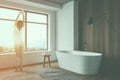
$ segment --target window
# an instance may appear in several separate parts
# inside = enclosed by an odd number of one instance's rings
[[[47,49],[47,16],[46,15],[42,15],[33,13],[27,12],[27,49],[32,50],[36,50]],[[34,39],[33,37],[34,35]]]
[[[7,52],[12,51],[13,51],[14,47],[14,37],[13,32],[14,30],[12,29],[14,29],[12,25],[13,25],[13,22],[11,21],[4,21],[0,20],[0,38],[1,36],[0,41],[0,52],[7,51]],[[7,24],[6,25],[6,23],[7,23]],[[8,27],[8,25],[9,25],[9,26]]]
[[[25,21],[26,19],[25,24],[26,24],[24,28],[24,34],[23,32],[25,46],[25,50],[40,50],[47,49],[48,45],[47,43],[48,41],[48,31],[47,33],[48,25],[48,16],[47,14],[35,13],[27,11],[25,11]],[[14,51],[14,23],[16,18],[19,13],[20,10],[7,8],[1,7],[0,8],[0,53],[3,52],[9,52]]]

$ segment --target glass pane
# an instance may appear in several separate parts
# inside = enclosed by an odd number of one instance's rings
[[[36,50],[43,49],[47,49],[47,26],[46,25],[38,24],[27,23],[27,27],[28,25],[27,30],[27,48],[31,50]]]
[[[14,31],[13,33],[14,29],[14,25],[13,27],[14,23],[11,21],[1,21],[0,19],[0,52],[4,52],[13,51],[14,45],[14,33],[13,35]]]
[[[0,8],[0,18],[6,19],[10,19],[15,20],[17,16],[19,13],[19,11],[15,10],[8,9],[4,8]],[[20,17],[21,17],[21,16],[20,15]]]
[[[9,52],[14,51],[14,21],[4,21],[0,20],[0,52]],[[23,41],[25,39],[24,36],[25,36],[24,33],[25,30],[23,28]]]
[[[27,13],[27,21],[36,22],[43,23],[47,23],[47,16],[45,15],[37,14],[31,13]]]

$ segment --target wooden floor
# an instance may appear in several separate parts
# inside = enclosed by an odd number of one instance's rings
[[[24,66],[23,67],[23,71],[26,70],[35,70],[42,69],[43,68],[43,64],[41,63],[39,64],[35,64]],[[15,68],[12,68],[8,69],[4,69],[0,70],[0,73],[9,72],[14,72],[15,70]],[[52,68],[57,67],[58,67],[58,63],[56,62],[51,62],[51,67],[54,67]],[[49,68],[49,66],[46,62],[45,67],[45,68]]]
[[[88,76],[80,75],[82,79],[79,80],[120,80],[120,78],[110,77],[112,76],[108,77],[104,76],[105,77],[101,76],[96,75],[98,76]],[[43,66],[43,64],[36,64],[34,65],[24,66],[23,69],[23,71],[28,70],[34,70],[32,71],[37,70],[44,69]],[[11,72],[15,72],[15,69],[13,68],[11,69],[0,70],[0,75],[2,73]],[[52,68],[58,68],[58,63],[56,62],[52,62],[51,65]],[[47,63],[45,67],[48,68],[49,66]],[[77,73],[76,75],[78,75]]]

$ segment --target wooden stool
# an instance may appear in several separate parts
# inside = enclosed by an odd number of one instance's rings
[[[51,67],[50,56],[52,55],[48,54],[44,54],[43,56],[44,58],[43,67],[45,67],[46,59],[47,57],[48,59],[48,63],[50,68]]]
[[[47,50],[44,50],[42,53],[43,59],[44,57],[43,62],[43,67],[45,67],[45,64],[48,63],[49,65],[49,67],[51,67],[51,63],[50,59],[51,53],[50,55],[51,51]],[[46,57],[48,60],[48,62],[46,62]]]

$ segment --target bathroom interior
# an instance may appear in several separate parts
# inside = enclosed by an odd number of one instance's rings
[[[70,52],[77,52],[76,56],[78,57],[81,51],[82,52],[89,52],[89,54],[84,53],[88,60],[89,60],[88,55],[90,55],[92,62],[87,62],[86,60],[86,63],[92,64],[95,60],[93,59],[95,55],[91,56],[90,54],[96,53],[101,54],[100,62],[99,64],[97,74],[88,76],[80,73],[75,74],[80,76],[81,78],[86,77],[83,79],[79,78],[81,79],[74,78],[74,80],[119,80],[120,78],[119,76],[120,72],[120,43],[119,45],[120,38],[119,33],[120,35],[120,9],[119,11],[120,4],[119,6],[120,1],[118,0],[6,0],[2,1],[2,0],[0,2],[0,9],[9,9],[16,10],[16,9],[20,11],[22,9],[29,12],[29,11],[37,13],[47,14],[48,15],[47,32],[47,49],[45,50],[52,51],[50,55],[51,61],[51,67],[52,69],[53,63],[57,64],[56,66],[60,68],[60,69],[63,68],[63,71],[67,69],[64,69],[65,66],[61,66],[65,61],[66,60],[70,57],[70,59],[67,63],[69,64],[68,65],[65,63],[67,67],[69,67],[68,71],[72,72],[73,67],[70,67],[73,65],[69,63],[77,63],[75,64],[76,66],[78,61],[74,62],[73,61],[73,56],[71,59],[70,55],[73,54]],[[14,69],[15,65],[15,61],[14,56],[15,58],[15,53],[13,52],[1,52],[1,47],[0,49],[0,73],[9,70]],[[27,66],[36,65],[42,65],[43,61],[43,56],[41,56],[41,51],[37,51],[33,50],[35,51],[26,51],[24,52],[23,65]],[[63,60],[60,56],[59,58],[63,61],[59,63],[58,56],[55,54],[62,54],[62,50],[65,54],[65,55],[62,56],[66,56],[66,53],[68,54],[67,58],[65,57]],[[3,20],[1,16],[0,18],[0,23],[2,24],[1,20]],[[47,79],[47,78],[44,80],[57,80],[55,79]],[[60,78],[60,80],[67,80],[69,79],[64,79]],[[3,15],[1,10],[0,15]],[[91,76],[93,76],[96,78],[91,78]],[[77,60],[82,60],[84,58],[80,57],[83,58]],[[0,48],[1,46],[1,42],[0,42]],[[79,66],[83,66],[79,64],[78,62]],[[95,64],[92,66],[96,66]],[[46,68],[44,69],[48,69],[50,68]],[[79,71],[79,67],[77,71]],[[0,75],[0,79],[2,78]],[[32,80],[36,80],[38,79],[34,79]],[[3,37],[0,38],[1,40]],[[62,3],[59,2],[64,2]],[[3,19],[6,20],[8,19]],[[84,60],[83,63],[85,62]]]

